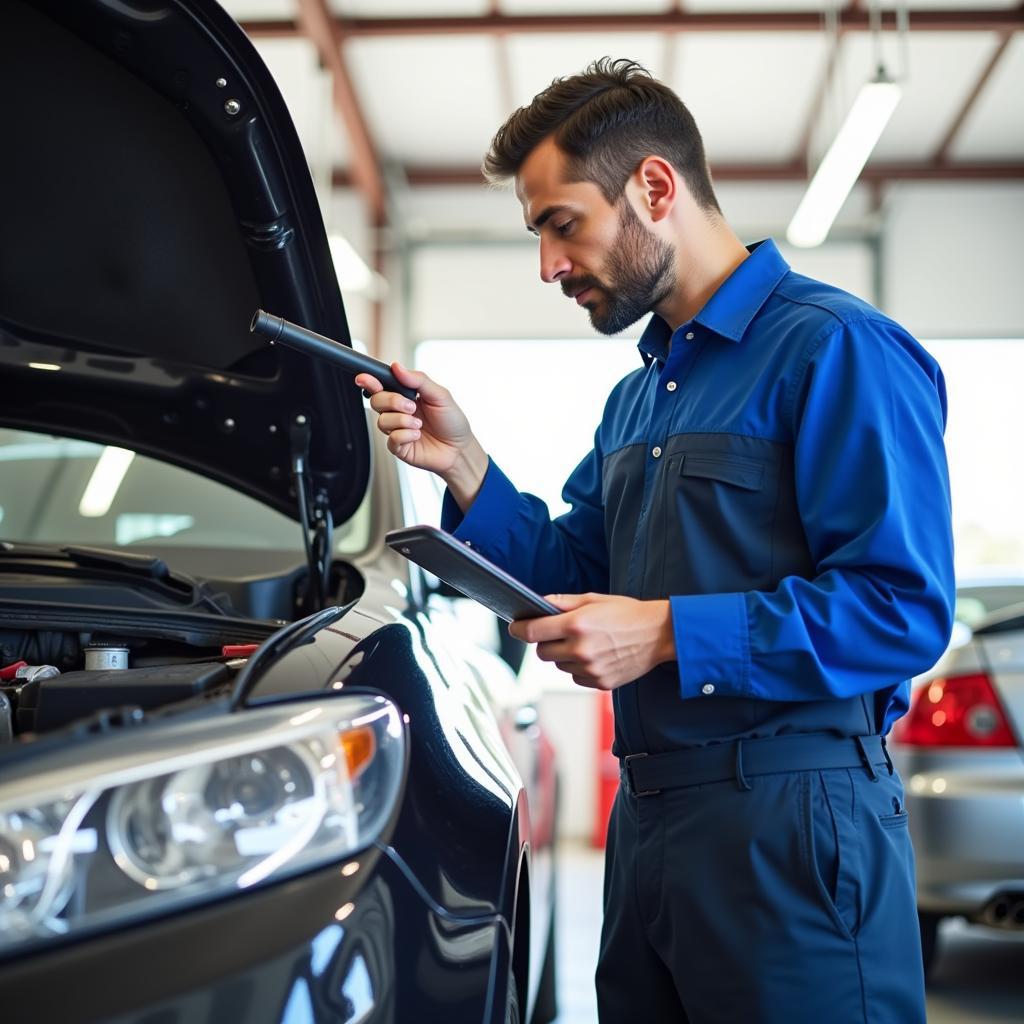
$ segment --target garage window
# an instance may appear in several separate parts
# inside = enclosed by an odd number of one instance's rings
[[[559,496],[563,482],[589,448],[607,395],[618,379],[641,365],[632,340],[581,340],[425,341],[416,348],[416,364],[449,388],[466,411],[481,441],[518,486],[543,498],[554,516],[568,509]],[[923,342],[943,368],[947,383],[949,414],[946,439],[954,499],[954,530],[959,574],[989,567],[1024,566],[1024,458],[1015,440],[1019,432],[1020,381],[1024,381],[1024,340],[947,339]]]

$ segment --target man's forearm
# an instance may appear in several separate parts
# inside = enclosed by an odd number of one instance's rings
[[[479,493],[488,469],[489,459],[486,453],[475,439],[470,446],[451,469],[441,476],[463,514],[467,513]]]
[[[655,644],[656,656],[656,664],[676,661],[678,656],[675,640],[674,623],[670,602],[665,599],[651,602],[654,608],[654,618],[656,622],[656,640]]]

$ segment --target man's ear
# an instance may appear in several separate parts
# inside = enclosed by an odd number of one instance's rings
[[[654,222],[662,221],[668,216],[678,199],[681,187],[678,173],[666,159],[650,155],[641,162],[634,175],[640,194],[639,198],[647,210],[650,219]]]

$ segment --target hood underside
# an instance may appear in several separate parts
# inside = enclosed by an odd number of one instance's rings
[[[299,416],[311,426],[310,475],[314,493],[323,493],[337,523],[351,516],[367,487],[370,453],[361,399],[350,378],[285,348],[270,348],[247,328],[258,306],[350,345],[348,328],[316,196],[296,132],[272,77],[239,27],[216,5],[202,0],[156,3],[125,0],[5,0],[0,6],[0,87],[5,154],[0,163],[0,191],[5,201],[3,242],[0,246],[0,364],[7,386],[0,413],[4,425],[85,438],[140,451],[218,479],[295,518],[298,514],[290,468]]]

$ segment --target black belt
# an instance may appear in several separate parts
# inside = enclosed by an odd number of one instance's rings
[[[620,780],[624,789],[634,796],[649,796],[668,789],[733,780],[743,789],[751,789],[746,777],[791,771],[863,767],[875,782],[878,777],[874,767],[884,768],[892,775],[893,767],[882,736],[876,735],[845,737],[824,733],[805,733],[733,741],[657,754],[640,753],[626,756],[621,762]]]

